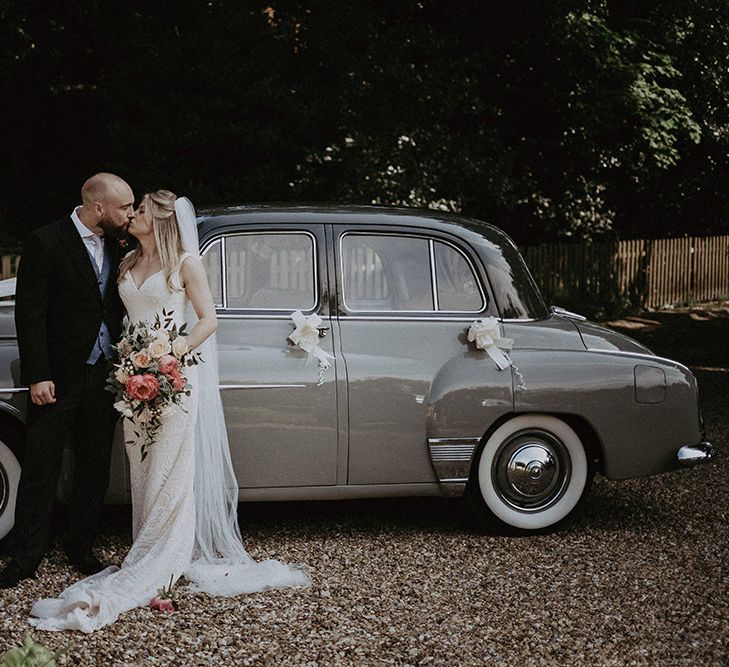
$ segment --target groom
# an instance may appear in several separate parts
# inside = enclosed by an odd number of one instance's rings
[[[91,552],[94,534],[108,483],[112,440],[115,423],[112,394],[104,390],[111,347],[119,338],[123,311],[116,284],[119,257],[117,241],[134,218],[134,195],[127,182],[110,173],[98,173],[87,180],[81,189],[82,204],[64,219],[33,231],[25,244],[17,278],[15,317],[21,366],[21,382],[30,386],[24,455],[18,493],[14,528],[8,537],[7,552],[13,557],[0,573],[0,588],[11,588],[21,580],[33,576],[48,547],[51,514],[56,496],[64,446],[70,436],[75,460],[68,530],[64,537],[64,548],[70,563],[87,576],[104,568]]]

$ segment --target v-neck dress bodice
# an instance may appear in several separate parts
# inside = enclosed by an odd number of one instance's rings
[[[119,293],[127,310],[130,322],[148,321],[153,322],[157,314],[161,315],[163,308],[168,312],[172,311],[172,319],[179,327],[185,320],[185,312],[187,304],[187,296],[183,289],[170,289],[167,284],[164,271],[158,271],[150,275],[137,287],[131,272],[127,271],[119,284]],[[179,272],[172,275],[172,287],[181,287]],[[185,253],[182,258],[182,262],[189,255]]]

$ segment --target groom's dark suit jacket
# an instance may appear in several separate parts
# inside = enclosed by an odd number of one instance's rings
[[[105,261],[110,261],[111,274],[105,294],[101,294],[93,264],[82,239],[70,217],[37,229],[30,233],[23,250],[17,277],[15,318],[21,365],[21,382],[26,385],[47,380],[56,382],[70,379],[82,371],[95,343],[102,321],[106,321],[112,341],[116,342],[120,336],[123,307],[118,294],[116,278],[120,253],[117,242],[107,237]]]

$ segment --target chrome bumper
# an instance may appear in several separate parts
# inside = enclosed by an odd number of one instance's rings
[[[702,463],[707,463],[714,459],[716,455],[716,451],[711,443],[705,441],[695,445],[687,445],[680,448],[677,452],[677,459],[679,464],[687,467]]]

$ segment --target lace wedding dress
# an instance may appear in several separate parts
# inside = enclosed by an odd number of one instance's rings
[[[136,607],[147,605],[158,589],[184,574],[192,582],[191,589],[217,595],[232,595],[280,587],[309,585],[309,578],[303,570],[272,560],[256,562],[245,551],[238,538],[230,549],[217,549],[234,554],[201,553],[196,541],[196,460],[195,441],[198,395],[196,383],[198,366],[185,369],[192,391],[179,406],[170,406],[156,439],[143,463],[138,445],[126,445],[130,465],[133,517],[133,544],[120,568],[113,566],[74,584],[62,592],[58,598],[39,600],[32,606],[30,624],[41,630],[77,630],[91,632],[115,621],[121,613]],[[120,295],[127,309],[130,322],[151,321],[165,309],[179,327],[185,320],[188,303],[185,291],[170,291],[161,271],[150,276],[138,287],[128,271],[119,285]],[[132,424],[124,420],[125,442],[133,439]]]

